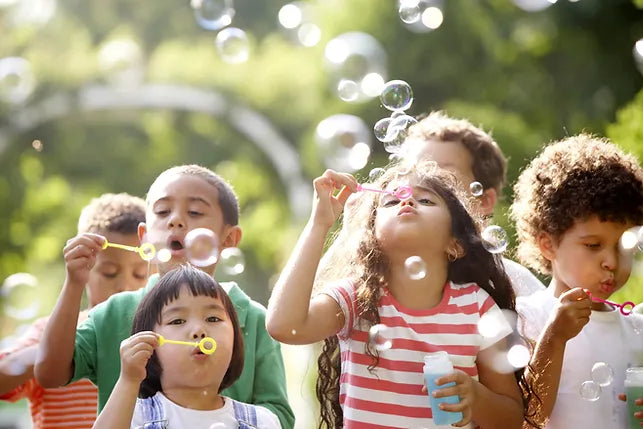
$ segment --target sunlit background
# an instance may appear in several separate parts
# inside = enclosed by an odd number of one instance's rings
[[[62,284],[64,269],[61,250],[66,240],[75,235],[78,213],[91,198],[105,192],[128,192],[142,197],[157,174],[173,164],[198,163],[212,168],[233,183],[242,205],[241,223],[244,233],[239,252],[229,255],[216,276],[221,280],[235,280],[254,298],[266,305],[271,288],[309,214],[312,191],[311,180],[328,167],[353,173],[365,181],[373,169],[384,165],[400,137],[390,131],[404,129],[419,114],[440,108],[490,130],[509,160],[509,184],[543,143],[585,131],[604,135],[643,158],[643,0],[321,0],[288,2],[272,0],[158,0],[142,2],[119,0],[0,0],[0,222],[0,345],[7,348],[34,318],[49,314]],[[314,427],[315,347],[284,346],[290,397],[301,429]],[[0,427],[29,428],[30,422],[25,402],[14,405],[0,404]],[[612,298],[618,301],[643,302],[643,275],[638,263],[629,285]],[[515,234],[505,215],[512,193],[507,185],[495,221],[507,231],[510,242],[505,254],[511,258]]]

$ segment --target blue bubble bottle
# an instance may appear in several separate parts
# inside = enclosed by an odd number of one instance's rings
[[[459,422],[464,418],[462,412],[450,412],[444,411],[439,408],[440,403],[456,404],[460,402],[460,398],[456,395],[440,398],[433,398],[432,392],[446,387],[455,386],[454,382],[449,383],[441,386],[436,386],[435,381],[439,377],[455,372],[447,352],[443,351],[425,354],[423,370],[430,401],[433,418],[433,422],[437,425],[448,425]]]

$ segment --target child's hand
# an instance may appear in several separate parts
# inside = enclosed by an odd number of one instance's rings
[[[150,331],[141,331],[122,341],[120,346],[121,366],[121,377],[135,383],[139,384],[146,378],[146,365],[154,350],[158,345],[158,335]]]
[[[462,420],[451,426],[460,427],[465,426],[470,423],[472,414],[472,405],[475,401],[476,397],[476,385],[473,379],[463,371],[456,369],[453,373],[440,377],[436,381],[436,386],[441,386],[455,381],[455,386],[441,388],[432,392],[433,397],[438,398],[446,397],[456,395],[460,397],[460,402],[455,404],[440,403],[440,409],[450,412],[462,412],[463,416]]]
[[[101,235],[90,233],[82,233],[67,241],[66,245],[63,250],[66,268],[67,278],[68,282],[84,288],[88,280],[90,271],[94,265],[97,252],[101,251],[105,238]]]
[[[550,324],[553,335],[561,341],[566,342],[570,339],[575,337],[589,321],[591,313],[591,299],[587,293],[581,288],[574,288],[562,294],[554,311],[552,320],[550,318]]]
[[[640,420],[640,424],[642,428],[643,426],[643,411],[638,411],[634,413],[634,417]],[[639,407],[643,407],[643,398],[637,398],[635,401],[635,405]],[[621,401],[626,401],[627,399],[625,394],[619,394],[618,397]]]
[[[339,173],[329,169],[324,172],[324,174],[313,181],[315,193],[311,218],[315,223],[330,228],[342,211],[348,197],[357,190],[357,181],[352,175],[345,173]],[[342,189],[337,195],[332,195],[336,189]]]

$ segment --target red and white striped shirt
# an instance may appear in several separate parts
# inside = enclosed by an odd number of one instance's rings
[[[97,415],[97,389],[89,380],[84,379],[60,388],[46,389],[41,386],[33,378],[4,395],[0,396],[0,400],[15,402],[24,398],[28,398],[34,429],[68,428],[73,429],[91,429]],[[0,359],[6,359],[16,351],[39,343],[42,334],[49,318],[43,318],[36,321],[11,350],[7,350],[0,353]],[[87,317],[87,312],[82,312],[79,318],[79,323]]]
[[[345,429],[426,428],[438,428],[433,423],[428,394],[421,391],[424,384],[423,371],[423,358],[428,352],[447,351],[454,366],[477,379],[476,357],[479,350],[485,349],[510,333],[512,329],[508,323],[498,329],[498,333],[492,338],[486,338],[479,334],[477,324],[483,314],[500,310],[488,293],[473,283],[459,285],[449,282],[445,285],[442,301],[431,309],[419,310],[405,308],[385,289],[378,305],[381,323],[388,328],[388,337],[392,342],[391,348],[379,352],[379,363],[372,373],[367,369],[374,361],[364,352],[369,336],[369,325],[357,316],[355,297],[355,284],[346,280],[329,287],[323,291],[337,301],[345,317],[345,324],[338,333],[342,362],[340,381],[340,400],[344,415],[344,425]],[[472,423],[467,428],[475,427]]]

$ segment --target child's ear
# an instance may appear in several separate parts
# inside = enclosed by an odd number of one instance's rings
[[[540,232],[536,238],[536,242],[543,257],[552,262],[555,258],[556,243],[550,234],[544,232]]]
[[[223,237],[224,237],[221,243],[221,248],[238,247],[238,243],[241,241],[242,235],[242,231],[241,227],[237,225],[233,226],[229,225],[225,227]]]
[[[485,216],[493,216],[495,206],[498,199],[498,195],[495,188],[487,188],[479,198],[479,205],[481,214]]]
[[[139,240],[139,241],[142,245],[146,232],[146,226],[145,222],[140,222],[138,225],[137,232]]]

